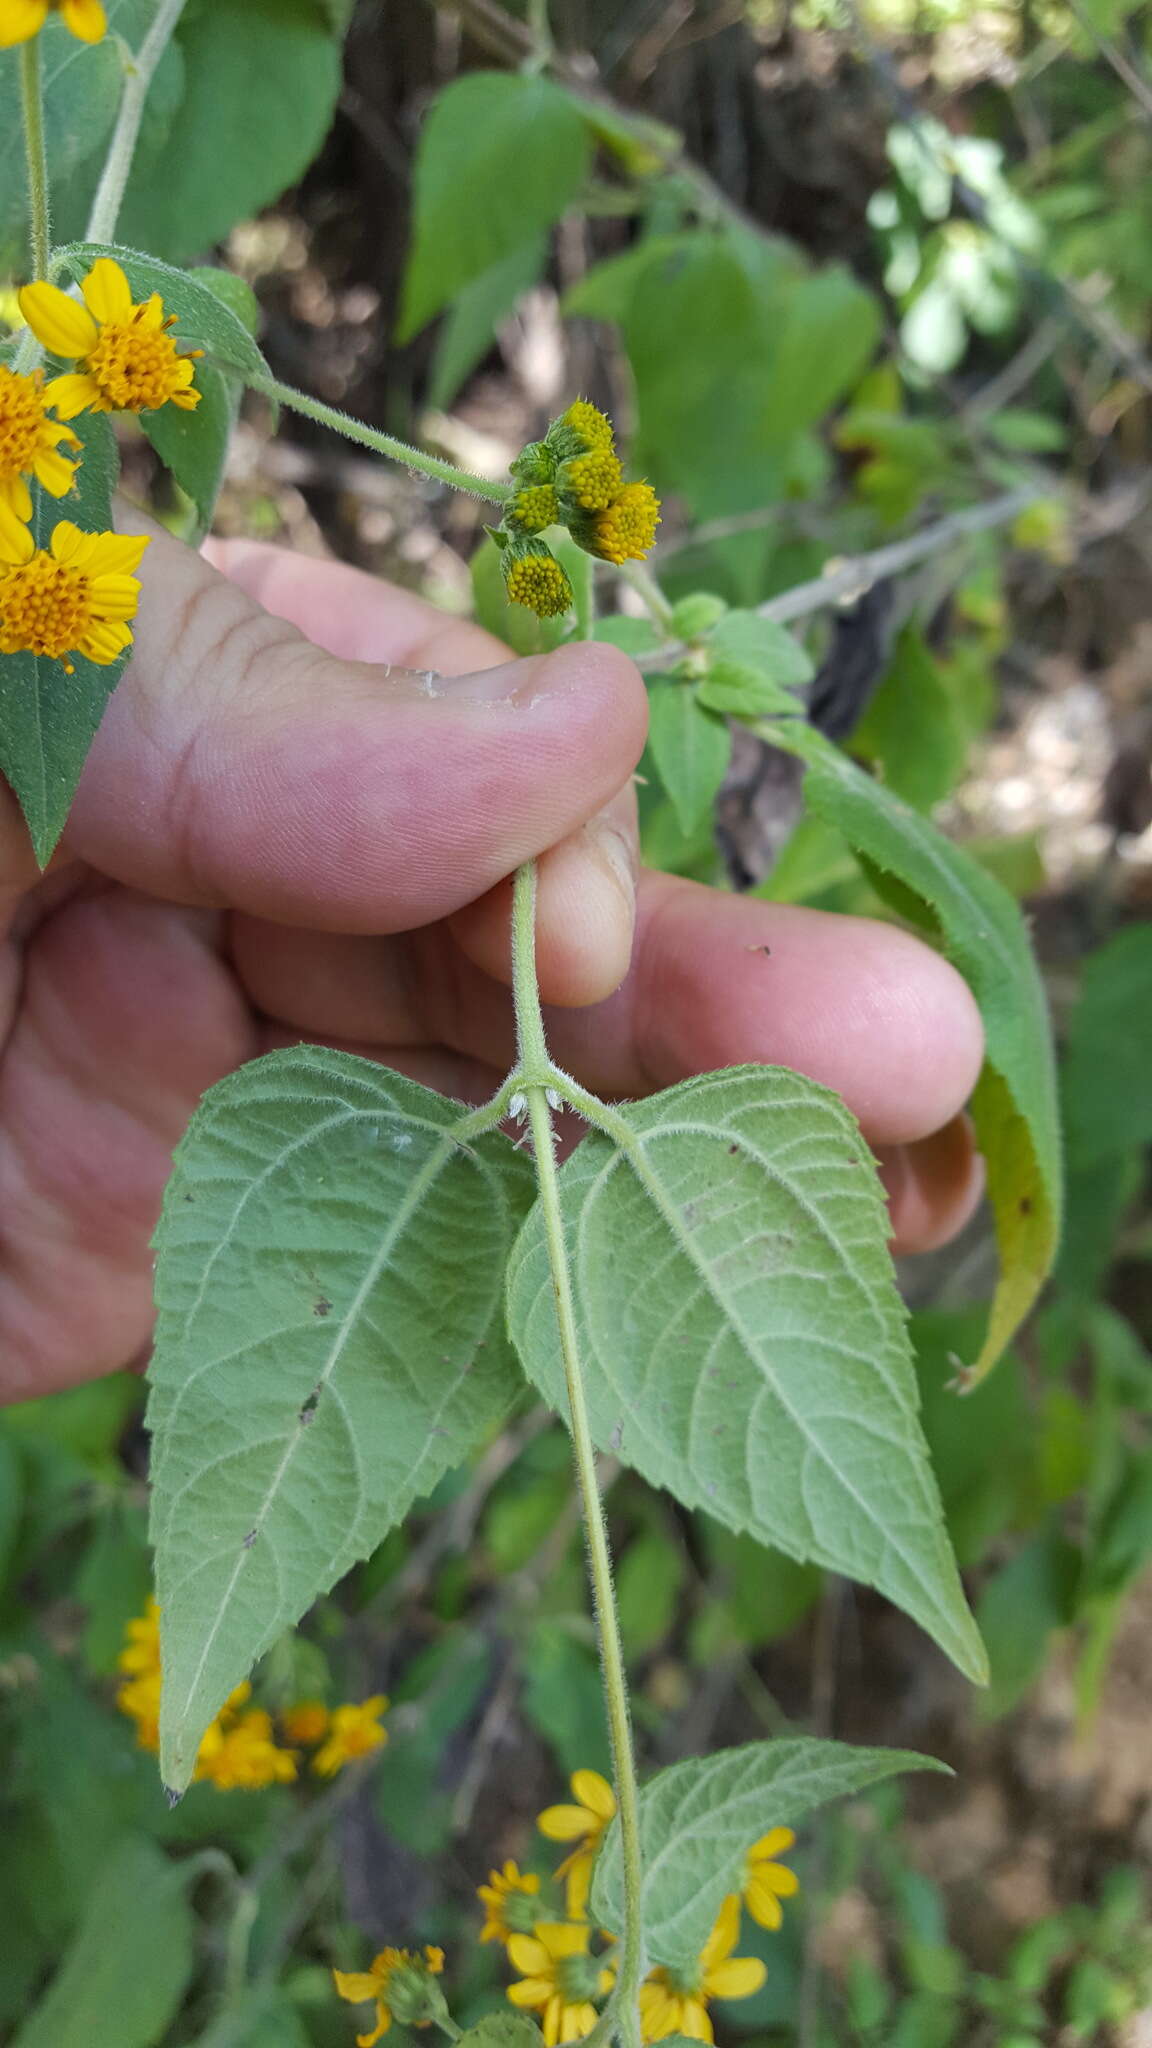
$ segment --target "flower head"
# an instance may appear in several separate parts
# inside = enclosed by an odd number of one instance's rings
[[[594,2000],[612,1988],[613,1971],[587,1952],[591,1930],[586,1924],[540,1922],[531,1935],[513,1934],[507,1941],[510,1964],[523,1973],[521,1979],[508,1987],[507,1997],[516,2007],[540,2010],[546,2048],[583,2039],[594,2027],[598,2013]]]
[[[648,482],[634,482],[625,485],[605,508],[577,532],[575,537],[591,553],[618,566],[629,560],[643,560],[652,546],[660,519],[660,502]]]
[[[27,651],[61,660],[67,673],[72,673],[71,655],[78,653],[98,665],[111,665],[131,643],[130,621],[137,611],[140,585],[134,574],[149,541],[107,533],[88,534],[66,520],[55,525],[48,551],[37,548],[30,530],[0,501],[0,655]]]
[[[271,1717],[263,1708],[252,1708],[232,1720],[223,1714],[206,1731],[199,1749],[195,1774],[198,1779],[207,1779],[220,1790],[261,1789],[271,1784],[293,1782],[297,1774],[296,1759],[292,1752],[277,1745],[274,1738]]]
[[[551,483],[528,485],[515,494],[510,509],[512,519],[526,533],[535,535],[558,520],[559,514],[559,503],[556,489]]]
[[[377,2024],[373,2032],[357,2036],[358,2048],[371,2048],[391,2027],[394,2018],[404,2025],[425,2025],[446,2010],[442,1993],[432,1980],[443,1972],[443,1950],[429,1946],[421,1956],[405,1949],[386,1948],[376,1956],[367,1972],[332,1972],[339,1997],[354,2003],[375,2002]]]
[[[72,488],[77,464],[61,453],[59,447],[80,448],[79,438],[69,427],[49,417],[41,371],[22,376],[0,364],[0,498],[21,521],[31,520],[33,507],[27,479],[31,474],[52,496],[61,497]]]
[[[517,544],[513,540],[502,552],[500,563],[509,600],[524,606],[540,617],[558,616],[568,609],[573,601],[572,587],[566,572],[542,541],[530,540]]]
[[[765,1981],[766,1969],[761,1959],[733,1957],[731,1952],[739,1936],[740,1900],[734,1895],[726,1899],[694,1972],[682,1974],[662,1967],[652,1970],[639,1993],[642,2039],[649,2044],[676,2034],[712,2043],[715,2038],[707,2007],[712,1998],[735,1999],[753,1995]]]
[[[534,1873],[521,1873],[515,1861],[505,1861],[502,1871],[494,1868],[490,1873],[488,1884],[477,1887],[477,1894],[485,1908],[486,1920],[480,1936],[481,1943],[496,1939],[506,1942],[513,1933],[530,1933],[546,1911],[540,1898],[540,1879]]]
[[[0,48],[9,47],[28,41],[42,30],[50,9],[59,12],[68,30],[81,41],[95,43],[101,41],[107,30],[107,18],[101,0],[0,0]]]
[[[328,1731],[331,1717],[327,1708],[322,1701],[305,1700],[287,1709],[279,1716],[282,1732],[289,1743],[310,1746],[320,1743]]]
[[[347,1763],[369,1755],[384,1745],[388,1739],[387,1731],[380,1726],[380,1718],[389,1703],[386,1695],[375,1695],[357,1704],[340,1705],[332,1713],[326,1741],[312,1759],[312,1771],[322,1776],[333,1776]]]
[[[35,281],[19,293],[21,312],[39,341],[54,356],[77,363],[77,370],[51,380],[44,395],[65,421],[85,410],[146,412],[170,402],[182,409],[194,410],[201,397],[193,385],[194,363],[203,351],[178,352],[171,331],[176,316],[166,316],[161,296],[155,292],[144,302],[134,303],[126,274],[112,258],[99,258],[81,284],[83,305],[52,284]]]
[[[537,1827],[549,1840],[574,1843],[572,1851],[558,1869],[557,1875],[568,1879],[567,1897],[569,1914],[574,1919],[582,1916],[587,1900],[593,1867],[603,1834],[616,1813],[616,1801],[612,1788],[600,1774],[590,1769],[581,1769],[572,1774],[570,1784],[575,1804],[560,1804],[548,1808],[538,1816]]]
[[[610,506],[622,488],[623,474],[621,463],[610,447],[597,446],[563,463],[559,472],[558,487],[562,495],[575,509],[600,512]]]
[[[795,1895],[799,1889],[799,1879],[790,1868],[774,1859],[794,1845],[795,1835],[790,1828],[778,1827],[765,1834],[748,1852],[743,1898],[751,1917],[765,1929],[776,1930],[782,1923],[781,1899]]]
[[[585,447],[590,449],[597,447],[611,451],[614,447],[614,432],[611,421],[603,412],[586,400],[581,399],[573,402],[562,416],[558,426],[569,429],[580,437]]]

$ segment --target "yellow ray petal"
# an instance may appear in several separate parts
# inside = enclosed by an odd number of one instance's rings
[[[27,485],[21,476],[13,476],[6,479],[0,479],[0,503],[4,504],[15,516],[19,521],[26,522],[31,519],[33,509],[31,495]]]
[[[510,1935],[507,1946],[510,1963],[526,1977],[534,1977],[548,1972],[549,1954],[541,1942],[534,1937],[517,1932]]]
[[[528,1978],[507,1987],[507,1999],[515,2005],[530,2008],[543,2006],[552,1995],[553,1987],[550,1979],[542,1978]]]
[[[103,666],[111,665],[131,643],[132,635],[127,625],[111,624],[98,624],[91,627],[80,646],[79,651],[95,664]]]
[[[787,1827],[777,1827],[772,1829],[758,1840],[748,1852],[749,1863],[775,1857],[794,1846],[796,1838],[793,1830]]]
[[[35,552],[35,542],[27,526],[22,523],[10,506],[0,499],[0,562],[12,565],[20,565],[30,560]]]
[[[98,411],[108,410],[99,387],[91,376],[81,373],[67,373],[51,380],[45,389],[45,399],[57,412],[62,420],[70,420],[89,408]]]
[[[747,1997],[760,1989],[766,1979],[766,1967],[761,1959],[750,1957],[737,1957],[722,1963],[708,1975],[707,1986],[710,1995],[720,1998],[733,1999]]]
[[[602,1822],[608,1822],[614,1817],[616,1810],[616,1801],[611,1785],[597,1772],[590,1769],[579,1769],[572,1775],[571,1786],[575,1798]]]
[[[99,258],[83,281],[81,288],[86,306],[96,320],[103,323],[122,324],[131,319],[133,301],[128,279],[119,264],[110,258]]]
[[[88,537],[97,544],[89,551],[87,565],[94,576],[133,574],[149,544],[148,537],[102,533]]]
[[[715,1966],[730,1954],[738,1938],[740,1917],[740,1898],[733,1894],[724,1900],[712,1932],[701,1954],[701,1966],[706,1973],[711,1971]]]
[[[707,2043],[714,2043],[714,2034],[710,2018],[705,2005],[700,2001],[692,1998],[684,2000],[681,2029],[687,2037],[699,2039]]]
[[[48,12],[48,0],[0,0],[0,48],[12,47],[30,39],[42,28]]]
[[[83,41],[93,43],[101,41],[107,30],[107,19],[101,0],[62,0],[61,10],[66,25],[74,36]]]
[[[68,460],[54,449],[44,448],[37,456],[34,463],[34,474],[42,486],[54,496],[59,497],[64,495],[71,489],[75,479],[76,465]],[[29,510],[22,515],[26,518],[30,516],[31,508],[29,500]]]
[[[582,1839],[590,1830],[590,1814],[583,1806],[559,1804],[546,1809],[538,1816],[537,1827],[551,1841],[574,1841]]]
[[[379,1987],[379,1978],[368,1972],[346,1972],[334,1971],[333,1976],[338,1996],[345,2000],[356,2003],[375,2001]]]
[[[55,286],[39,280],[23,288],[18,295],[21,312],[37,338],[50,353],[67,359],[83,357],[94,347],[98,338],[98,327],[90,312]]]

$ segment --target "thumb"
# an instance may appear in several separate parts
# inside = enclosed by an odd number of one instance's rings
[[[143,591],[131,662],[111,702],[83,775],[67,833],[68,850],[121,882],[182,903],[240,908],[257,916],[316,928],[377,933],[413,928],[452,913],[490,889],[520,863],[577,832],[625,783],[643,747],[646,713],[644,686],[630,662],[607,644],[585,644],[448,678],[420,675],[421,647],[408,645],[405,668],[334,658],[183,545],[156,534],[142,567]],[[447,666],[448,637],[441,617],[428,643]],[[343,587],[335,570],[334,604]]]

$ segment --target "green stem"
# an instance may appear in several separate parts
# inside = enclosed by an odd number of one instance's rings
[[[152,24],[138,52],[128,59],[117,119],[87,225],[86,238],[89,242],[112,243],[115,237],[119,216],[137,145],[142,118],[152,80],[177,24],[187,0],[160,0]]]
[[[624,575],[643,601],[655,623],[665,632],[672,632],[673,610],[652,574],[647,568],[637,563],[627,563],[624,568]]]
[[[410,470],[444,482],[461,491],[496,504],[504,504],[511,495],[511,487],[466,472],[443,460],[372,428],[335,408],[326,405],[269,376],[248,378],[252,387],[289,408],[328,427],[354,441],[401,464]]]
[[[596,616],[595,599],[594,561],[592,557],[582,552],[573,566],[572,577],[576,623],[576,639],[587,640],[593,637]]]
[[[30,211],[30,245],[33,277],[38,280],[47,278],[50,248],[50,205],[44,129],[40,45],[40,37],[38,33],[24,43],[21,53],[21,90]]]
[[[539,1200],[551,1273],[565,1376],[575,1465],[582,1502],[621,1835],[624,1878],[624,1919],[613,1999],[589,2041],[596,2042],[617,2027],[627,2048],[639,2048],[638,1997],[642,1968],[641,1884],[642,1870],[637,1787],[632,1746],[625,1666],[612,1580],[611,1557],[583,1383],[570,1270],[562,1220],[549,1092],[566,1082],[548,1059],[535,964],[536,868],[529,862],[516,873],[513,913],[513,980],[520,1062],[520,1084],[526,1099],[535,1155]]]

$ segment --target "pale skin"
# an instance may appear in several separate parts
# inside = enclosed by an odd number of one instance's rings
[[[553,1057],[587,1086],[608,1097],[640,1096],[708,1068],[748,1061],[782,1062],[838,1089],[859,1118],[886,1180],[896,1250],[921,1251],[946,1241],[973,1212],[982,1178],[963,1110],[983,1057],[979,1014],[960,976],[918,940],[888,925],[751,901],[637,869],[632,774],[645,740],[645,688],[628,659],[608,646],[579,646],[518,663],[489,635],[352,569],[246,543],[213,544],[209,563],[161,535],[146,554],[135,651],[90,756],[64,842],[47,878],[39,876],[14,799],[0,791],[0,1400],[23,1400],[145,1358],[152,1324],[150,1237],[177,1142],[204,1088],[265,1049],[308,1039],[362,1053],[471,1103],[491,1095],[513,1058],[508,945],[509,875],[528,856],[540,858],[539,972]],[[440,674],[432,688],[382,665]]]

